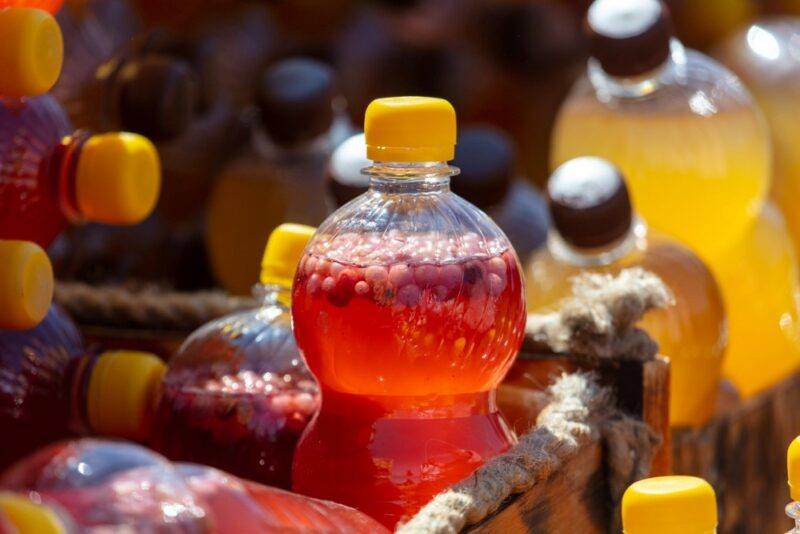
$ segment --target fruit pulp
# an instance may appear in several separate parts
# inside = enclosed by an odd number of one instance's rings
[[[526,293],[528,309],[531,313],[545,313],[554,311],[562,300],[571,295],[571,282],[574,277],[585,272],[617,275],[623,268],[640,267],[659,276],[675,295],[675,304],[665,309],[649,311],[638,325],[645,330],[658,342],[660,354],[670,357],[670,424],[677,427],[686,426],[698,427],[708,421],[713,414],[719,379],[727,341],[727,322],[720,290],[709,269],[690,251],[673,240],[656,235],[637,236],[631,235],[629,239],[636,238],[630,251],[606,265],[578,265],[560,260],[548,250],[537,252],[526,266]],[[535,361],[520,361],[514,366],[539,366]],[[535,384],[543,388],[548,384]],[[534,371],[533,376],[542,376]]]
[[[800,288],[798,266],[791,240],[779,211],[769,203],[748,231],[735,243],[710,263],[723,292],[730,328],[729,345],[722,373],[733,382],[744,397],[749,397],[776,383],[800,367],[800,333],[798,307]]]
[[[74,191],[68,190],[67,185],[61,182],[55,163],[61,157],[68,157],[62,140],[73,132],[69,120],[52,96],[47,95],[15,101],[0,99],[0,239],[21,239],[33,241],[45,248],[68,224],[62,209],[74,201]]]
[[[352,505],[390,527],[419,509],[436,493],[464,478],[487,459],[509,448],[516,440],[496,408],[493,391],[511,364],[524,334],[525,312],[518,261],[504,239],[482,238],[474,232],[451,238],[432,233],[405,233],[393,229],[383,233],[340,234],[311,247],[299,264],[293,291],[293,316],[298,345],[322,387],[323,407],[298,444],[293,471],[293,488],[302,493]]]
[[[698,112],[665,112],[648,105],[646,96],[635,109],[619,109],[599,103],[594,95],[570,101],[563,107],[556,124],[551,162],[553,168],[577,156],[597,156],[609,160],[620,168],[628,183],[635,208],[651,227],[687,244],[708,263],[712,255],[737,239],[758,215],[769,185],[770,150],[763,120],[756,109],[742,105],[718,111],[701,90],[689,102]]]

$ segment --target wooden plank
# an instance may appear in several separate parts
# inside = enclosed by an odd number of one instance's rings
[[[676,473],[697,475],[706,479],[715,489],[718,497],[720,518],[719,533],[736,533],[786,532],[793,524],[784,515],[784,506],[789,500],[785,462],[786,449],[791,440],[800,433],[800,372],[759,395],[744,402],[729,412],[716,418],[701,429],[675,431],[672,437],[672,450],[673,468]]]
[[[660,358],[653,361],[645,363],[643,369],[643,407],[641,416],[643,421],[662,438],[662,444],[655,454],[650,469],[651,476],[659,476],[671,473],[671,447],[670,443],[671,435],[669,424],[669,362]]]
[[[513,498],[497,512],[471,528],[467,532],[487,534],[501,534],[534,532],[538,533],[567,534],[581,533],[586,534],[608,532],[610,501],[604,470],[602,448],[599,443],[593,442],[584,447],[549,478],[536,485],[527,492]]]

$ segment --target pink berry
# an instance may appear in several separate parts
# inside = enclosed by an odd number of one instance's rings
[[[306,261],[304,266],[304,270],[306,275],[311,275],[315,270],[317,266],[318,261],[316,257],[310,255],[306,257]]]
[[[439,270],[435,265],[418,265],[414,269],[414,279],[420,287],[430,287],[436,284],[439,274]]]
[[[404,286],[413,282],[413,277],[412,272],[407,265],[401,263],[392,266],[389,270],[389,280],[393,286],[398,287]]]
[[[307,292],[312,295],[316,293],[320,289],[321,283],[319,275],[315,273],[310,276],[307,281],[306,288]]]
[[[359,280],[360,277],[358,271],[354,268],[343,268],[338,274],[336,278],[337,285],[337,289],[341,290],[352,291],[354,287]]]
[[[334,288],[336,284],[335,283],[335,279],[334,281],[333,277],[327,276],[322,282],[321,286],[323,290],[327,293],[331,292]]]
[[[324,276],[328,274],[330,265],[330,261],[323,259],[318,259],[316,267],[317,272],[320,276]]]
[[[335,278],[337,278],[341,272],[345,269],[345,266],[337,262],[331,262],[329,270],[330,275]]]
[[[365,279],[367,283],[373,284],[384,283],[388,281],[389,275],[387,269],[381,266],[375,265],[365,268]]]
[[[504,277],[506,273],[507,267],[506,262],[502,258],[498,257],[492,257],[487,263],[487,270],[491,273],[493,273],[499,276]]]
[[[505,276],[501,277],[494,273],[490,273],[487,278],[490,293],[494,296],[497,296],[501,294],[505,288],[506,284]]]
[[[397,300],[401,303],[409,307],[416,306],[419,301],[421,294],[420,288],[414,284],[407,284],[399,289],[397,293]]]
[[[457,288],[462,283],[463,275],[462,269],[458,265],[448,264],[441,267],[439,274],[439,283],[447,288],[451,290]]]
[[[356,283],[354,290],[356,294],[363,297],[370,293],[370,287],[368,283],[362,280]]]

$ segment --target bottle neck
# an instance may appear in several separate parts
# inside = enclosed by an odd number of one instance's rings
[[[91,137],[91,132],[87,130],[80,130],[69,136],[64,137],[60,143],[55,147],[49,162],[49,171],[53,194],[60,210],[66,219],[73,222],[83,220],[84,216],[77,202],[77,172],[80,155],[85,142]]]
[[[372,166],[366,168],[361,172],[370,177],[370,190],[388,194],[417,194],[446,192],[450,190],[450,177],[458,174],[459,170],[443,161],[437,162],[381,162],[375,161]]]
[[[679,40],[673,38],[670,45],[670,56],[663,64],[649,72],[640,75],[629,77],[612,76],[605,72],[599,62],[593,58],[589,59],[587,68],[589,80],[594,88],[599,100],[606,102],[615,99],[634,99],[647,97],[669,83],[677,77],[684,77],[687,60],[685,48]]]
[[[578,267],[589,267],[608,266],[635,251],[643,249],[646,245],[647,235],[647,227],[641,219],[636,218],[625,236],[607,245],[593,248],[583,248],[577,247],[565,241],[555,228],[548,235],[547,247],[554,258],[563,263]]]
[[[283,284],[264,284],[258,283],[253,286],[253,296],[261,307],[280,305],[289,308],[291,303],[291,287]]]
[[[68,418],[70,430],[80,436],[91,435],[92,430],[88,417],[88,399],[89,385],[94,367],[100,355],[95,351],[88,352],[72,360],[66,374],[64,386],[69,396]]]

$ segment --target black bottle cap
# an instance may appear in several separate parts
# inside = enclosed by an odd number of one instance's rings
[[[547,187],[548,201],[554,226],[565,241],[576,247],[585,248],[601,247],[612,243],[627,234],[632,224],[632,208],[627,187],[623,176],[618,168],[606,160],[594,157],[579,157],[566,162],[556,169],[550,177]]]
[[[500,130],[486,126],[469,126],[461,129],[458,136],[453,164],[461,170],[460,174],[452,180],[451,187],[454,192],[479,207],[485,209],[502,201],[508,191],[514,176],[514,163],[515,157],[513,143],[509,137]]]
[[[115,108],[120,128],[141,134],[157,141],[177,137],[186,129],[194,114],[198,90],[196,79],[190,66],[184,61],[157,55],[147,55],[124,63],[115,76],[114,89],[115,100],[111,103]]]
[[[297,58],[282,61],[267,69],[261,81],[258,97],[265,128],[275,143],[289,145],[310,140],[326,132],[333,122],[334,76],[333,69],[322,63],[311,59]]]
[[[591,55],[599,62],[605,72],[613,76],[628,77],[640,75],[650,71],[661,65],[668,59],[670,52],[670,40],[674,34],[669,10],[661,0],[596,0],[590,7],[586,16],[584,26],[589,42]]]

